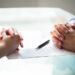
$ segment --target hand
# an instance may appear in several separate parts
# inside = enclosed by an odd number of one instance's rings
[[[68,24],[62,25],[63,24],[55,25],[55,29],[57,29],[51,32],[52,38],[52,40],[57,44],[55,45],[59,48],[63,48],[71,51],[75,51],[75,45],[74,47],[75,43],[75,30],[74,32],[75,26],[72,26],[67,23]]]
[[[22,48],[23,46],[22,41],[23,39],[19,33],[18,33],[16,29],[12,28],[10,29],[2,29],[1,33],[0,34],[0,57],[8,55],[19,50],[19,44]]]
[[[60,25],[56,25],[54,26],[55,30],[49,33],[52,35],[52,39],[55,44],[56,42],[56,46],[59,48],[62,48],[62,43],[64,39],[64,34],[63,36],[64,33],[67,34],[69,30],[65,27],[62,26],[64,25],[58,24]]]

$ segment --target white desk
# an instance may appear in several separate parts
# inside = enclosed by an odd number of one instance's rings
[[[50,32],[49,34],[50,30],[54,29],[53,28],[53,25],[59,23],[63,23],[67,21],[67,19],[72,17],[75,15],[73,15],[68,12],[67,12],[64,10],[57,8],[3,8],[5,9],[0,9],[0,23],[1,27],[10,27],[12,26],[17,28],[22,35],[24,39],[23,44],[24,42],[24,48],[19,50],[21,51],[19,53],[17,53],[13,54],[8,57],[9,58],[22,58],[33,57],[44,56],[57,55],[59,54],[60,56],[60,51],[57,53],[55,53],[55,51],[52,51],[56,49],[57,50],[59,50],[55,47],[56,48],[51,48],[50,45],[46,46],[43,50],[37,52],[36,53],[35,48],[44,41],[48,39],[50,39]],[[53,52],[52,54],[49,53]],[[65,53],[64,51],[63,53]],[[21,55],[20,53],[21,52]]]

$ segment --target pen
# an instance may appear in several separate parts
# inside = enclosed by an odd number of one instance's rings
[[[50,41],[51,40],[48,40],[38,46],[36,49],[40,49],[47,45]]]

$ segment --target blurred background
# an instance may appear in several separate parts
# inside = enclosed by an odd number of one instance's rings
[[[75,7],[74,9],[75,5],[75,0],[0,0],[0,8],[7,8],[12,7],[10,8],[15,7],[19,7],[17,8],[22,7],[55,7],[59,8],[59,7],[68,11],[71,13],[75,14]]]

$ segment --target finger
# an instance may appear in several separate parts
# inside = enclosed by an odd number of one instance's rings
[[[58,48],[62,48],[62,42],[57,39],[57,38],[53,36],[52,39],[54,43],[55,41],[55,43]]]
[[[74,31],[75,29],[75,25],[73,25],[71,26]]]
[[[61,46],[61,41],[59,40],[54,36],[52,38],[53,42],[55,42],[56,44],[59,43],[57,44]]]
[[[6,38],[7,37],[6,32],[7,31],[3,28],[0,34],[2,39]]]
[[[64,25],[60,24],[58,26],[62,31],[64,33],[68,33],[69,31]]]
[[[12,29],[16,36],[18,36],[20,39],[20,45],[23,49],[23,45],[22,40],[23,40],[21,36],[18,31],[14,28],[12,26]],[[18,49],[18,48],[17,47],[17,49]]]
[[[16,34],[16,29],[12,27],[13,28],[11,28],[15,36]]]
[[[64,36],[60,34],[60,33],[55,30],[51,32],[51,35],[56,37],[57,38],[62,41],[64,40]]]
[[[54,27],[62,36],[63,34],[62,35],[63,31],[56,25]]]
[[[68,23],[64,24],[64,26],[68,29],[72,28],[70,27],[72,26]]]
[[[3,38],[3,37],[0,33],[0,40],[4,39]]]
[[[59,49],[63,49],[63,47],[59,45],[58,46],[58,42],[56,45]]]
[[[2,28],[1,34],[5,32],[6,29],[4,28]]]
[[[13,34],[19,36],[19,34],[18,34],[16,29],[12,27],[12,31],[15,33]]]
[[[68,31],[61,25],[56,25],[54,26],[55,28],[60,34],[64,36],[66,32],[67,34]]]
[[[23,49],[23,44],[24,43],[20,42],[20,45]]]
[[[17,51],[19,51],[19,48],[16,48]]]
[[[15,29],[16,30],[16,34],[18,34],[20,38],[21,42],[23,39],[23,38],[19,32]]]
[[[12,27],[12,29],[16,36],[17,35],[18,35],[20,39],[20,40],[24,40],[23,39],[21,35],[16,29]]]
[[[11,36],[12,38],[14,36],[14,32],[10,29],[7,29],[6,32],[6,34]]]

